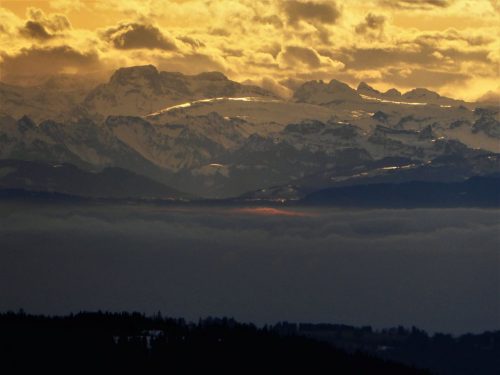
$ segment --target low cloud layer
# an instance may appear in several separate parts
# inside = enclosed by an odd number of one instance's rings
[[[6,206],[0,220],[2,247],[0,254],[0,310],[23,308],[32,312],[59,313],[84,309],[138,310],[196,319],[200,316],[227,315],[242,320],[263,323],[281,320],[341,323],[382,327],[398,325],[416,325],[432,331],[461,332],[500,328],[499,316],[498,211],[467,209],[433,210],[346,210],[330,211],[304,210],[244,209],[130,207],[25,209]]]

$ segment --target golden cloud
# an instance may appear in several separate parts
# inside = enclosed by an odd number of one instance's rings
[[[334,24],[340,16],[340,12],[335,2],[331,1],[325,2],[301,1],[295,0],[289,0],[284,2],[283,3],[283,9],[289,23],[293,25],[298,23],[300,21],[317,22],[319,23]]]
[[[59,46],[57,47],[34,47],[21,49],[18,53],[11,55],[4,53],[0,54],[1,60],[0,65],[1,77],[3,81],[14,81],[18,78],[28,75],[39,75],[44,76],[59,73],[82,73],[92,71],[100,67],[99,55],[95,52],[81,52],[76,50],[69,46]]]
[[[443,8],[448,7],[453,3],[453,0],[381,0],[380,3],[382,5],[396,8],[411,9],[431,9],[437,7]]]
[[[45,29],[43,25],[37,22],[33,21],[26,21],[24,27],[20,29],[20,33],[24,36],[29,38],[33,38],[43,40],[49,39],[55,36],[51,34]]]
[[[370,12],[365,18],[363,22],[362,22],[356,26],[355,31],[360,34],[364,34],[371,31],[375,31],[381,33],[383,30],[386,19],[385,15],[376,15]]]
[[[53,0],[49,2],[34,2],[36,8],[7,1],[0,12],[0,66],[2,77],[65,72],[85,72],[91,69],[106,71],[121,66],[156,64],[160,69],[193,74],[208,70],[219,70],[235,80],[251,80],[283,94],[296,83],[308,79],[341,79],[353,84],[365,79],[380,86],[393,85],[400,89],[415,85],[430,84],[434,89],[461,93],[465,99],[478,96],[499,86],[500,16],[497,0],[354,0],[347,2],[312,0],[268,0],[257,2],[250,0],[219,0],[215,2],[199,0],[112,0],[104,2]],[[432,8],[434,17],[421,17]]]
[[[118,26],[109,28],[101,33],[104,39],[112,44],[117,49],[151,49],[174,50],[178,49],[173,39],[164,35],[159,28],[149,24],[142,24],[134,22],[127,23],[122,23]]]
[[[324,72],[324,68],[331,73],[341,69],[344,67],[344,63],[331,59],[330,57],[322,56],[315,50],[311,48],[298,46],[286,46],[278,55],[276,60],[281,68],[301,71],[305,69],[313,69]]]
[[[37,8],[29,7],[26,13],[28,19],[23,26],[19,27],[19,33],[23,36],[30,39],[37,39],[41,41],[47,40],[59,35],[65,31],[71,29],[71,25],[67,17],[61,14],[54,14],[46,15],[41,9]]]

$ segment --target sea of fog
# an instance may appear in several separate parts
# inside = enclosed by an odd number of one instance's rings
[[[94,205],[86,206],[12,204],[3,202],[0,206],[0,311],[23,309],[31,313],[59,314],[84,310],[138,311],[192,319],[209,316],[230,316],[239,320],[260,324],[280,321],[340,323],[354,325],[371,325],[377,328],[414,325],[432,332],[464,333],[500,329],[500,210],[465,209],[359,210],[225,207],[179,207]]]

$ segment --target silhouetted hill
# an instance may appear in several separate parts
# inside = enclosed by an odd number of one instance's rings
[[[490,176],[488,177],[474,177],[462,182],[436,182],[418,181],[395,184],[385,183],[338,187],[321,190],[310,194],[303,199],[300,203],[316,205],[327,205],[351,207],[500,207],[500,177]]]
[[[302,323],[298,324],[282,323],[274,327],[275,331],[285,334],[301,335],[329,343],[336,347],[352,352],[360,351],[384,358],[407,364],[430,369],[433,373],[445,375],[470,375],[474,374],[489,375],[497,374],[500,367],[500,331],[485,332],[480,334],[464,334],[459,336],[437,333],[431,335],[415,327],[408,329],[401,327],[380,330],[376,330],[369,326],[365,327],[355,327],[346,325],[330,324],[318,324]]]
[[[77,371],[134,371],[138,373],[150,373],[158,371],[166,371],[170,373],[230,373],[234,374],[277,373],[327,373],[354,374],[422,374],[426,372],[359,353],[352,354],[333,348],[328,344],[297,336],[283,335],[268,329],[259,329],[252,325],[238,323],[231,319],[207,319],[195,324],[187,323],[183,320],[165,319],[159,316],[151,318],[138,314],[85,313],[63,317],[46,317],[7,313],[0,316],[0,357],[3,369],[11,368],[20,371],[34,367],[38,370],[65,370],[70,373]]]

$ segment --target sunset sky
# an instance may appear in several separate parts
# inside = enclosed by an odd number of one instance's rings
[[[161,70],[192,74],[204,71],[221,71],[232,79],[240,81],[250,80],[285,96],[302,81],[313,79],[338,79],[355,86],[362,80],[381,90],[395,87],[403,91],[415,87],[427,87],[445,95],[469,100],[500,91],[500,0],[382,0],[338,1],[220,0],[119,0],[97,1],[61,0],[45,1],[18,1],[0,0],[0,79],[8,83],[23,84],[54,73],[82,73],[105,77],[116,67],[149,64],[154,64]]]

